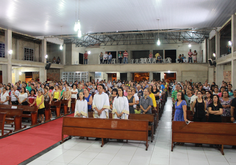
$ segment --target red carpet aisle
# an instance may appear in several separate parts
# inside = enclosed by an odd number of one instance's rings
[[[61,135],[63,118],[59,118],[50,122],[35,127],[16,134],[2,139],[0,139],[0,164],[3,165],[15,165],[20,163],[26,160],[42,151],[55,144],[61,140]]]

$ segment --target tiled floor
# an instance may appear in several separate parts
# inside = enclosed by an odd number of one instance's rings
[[[105,147],[100,147],[100,142],[92,140],[82,140],[77,138],[73,138],[43,155],[30,163],[28,164],[35,165],[42,165],[46,164],[55,165],[62,165],[66,164],[73,165],[87,165],[85,164],[94,165],[107,165],[105,164],[114,165],[236,165],[236,150],[230,149],[225,149],[225,156],[221,155],[220,151],[214,148],[210,148],[208,145],[204,145],[204,147],[196,147],[192,144],[187,144],[184,146],[177,146],[174,148],[174,152],[170,152],[171,140],[171,100],[172,99],[168,98],[164,113],[158,127],[154,142],[150,143],[148,151],[145,150],[144,142],[130,141],[127,143],[110,142],[103,146]]]

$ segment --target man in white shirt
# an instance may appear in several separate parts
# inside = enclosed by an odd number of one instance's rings
[[[17,90],[17,86],[14,86],[12,91],[11,92],[11,100],[10,104],[14,105],[18,105],[18,101],[19,91]]]
[[[107,65],[108,55],[106,51],[103,57],[104,63],[105,64],[106,63]]]
[[[105,88],[103,84],[99,84],[97,87],[98,93],[94,95],[93,104],[92,108],[94,112],[93,115],[94,118],[109,118],[109,111],[110,107],[109,98],[107,94],[102,91],[105,89]]]

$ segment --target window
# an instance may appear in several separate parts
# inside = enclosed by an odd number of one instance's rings
[[[4,43],[0,43],[0,57],[5,57],[5,44]]]
[[[34,61],[33,58],[33,51],[34,53],[33,49],[28,48],[24,48],[24,60]]]

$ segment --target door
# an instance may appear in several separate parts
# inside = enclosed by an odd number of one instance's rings
[[[165,50],[165,58],[169,58],[167,57],[171,58],[172,62],[172,63],[176,63],[176,50]]]
[[[83,59],[83,54],[81,53],[79,53],[79,64],[83,64],[84,60]]]

